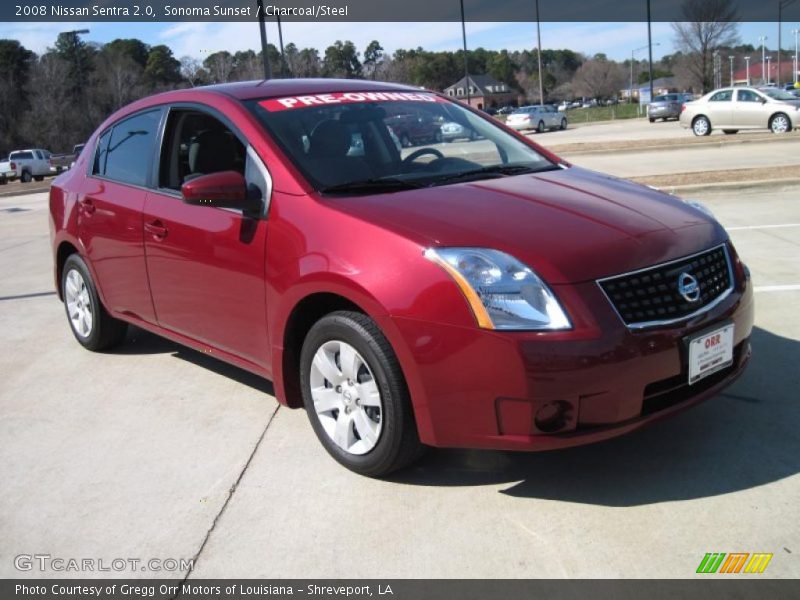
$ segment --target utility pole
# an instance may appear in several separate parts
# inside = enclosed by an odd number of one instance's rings
[[[730,65],[730,85],[733,86],[734,84],[734,58],[736,58],[732,55],[729,55]]]
[[[794,69],[793,80],[795,84],[798,82],[798,72],[800,69],[800,64],[798,64],[798,34],[800,33],[800,29],[795,29],[791,31],[795,38],[795,48],[794,65]]]
[[[287,63],[285,57],[280,16],[279,14],[276,15],[279,38],[279,43],[281,59],[281,66],[280,71],[281,77],[285,75]]]
[[[650,85],[649,83],[650,101],[652,102],[654,95],[653,72],[652,33],[651,35],[651,5],[650,0],[647,0],[647,17],[648,39],[648,44],[649,76],[648,74]]]
[[[761,44],[762,48],[762,84],[766,84],[766,62],[765,45],[765,41],[768,39],[767,36],[759,36],[758,40]]]
[[[744,58],[746,62],[746,72],[747,86],[751,86],[750,79],[750,63],[751,57],[749,56],[744,57]]]
[[[777,86],[781,87],[781,64],[782,42],[782,9],[794,3],[797,0],[779,0],[778,5],[778,51],[777,74]]]
[[[766,59],[767,63],[767,76],[766,83],[768,86],[771,82],[771,63],[772,57],[767,55]]]
[[[541,38],[540,23],[539,0],[535,0],[537,29],[537,49],[538,71],[539,95],[540,105],[544,104],[543,82],[542,61],[542,51]]]
[[[267,50],[267,41],[265,21],[264,6],[263,0],[257,0],[257,5],[260,33],[262,52],[262,61],[264,69],[264,79],[268,80],[272,78],[272,73],[271,66]]]
[[[468,61],[467,54],[467,46],[465,26],[464,1],[460,0],[461,19],[462,29],[462,37],[464,57],[464,69],[465,85],[467,96],[467,104],[471,106],[471,97],[469,81]]]

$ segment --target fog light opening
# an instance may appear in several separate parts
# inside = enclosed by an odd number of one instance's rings
[[[564,428],[567,423],[567,412],[569,408],[569,404],[562,401],[554,401],[543,404],[537,411],[534,420],[535,425],[538,430],[545,433],[554,433]]]

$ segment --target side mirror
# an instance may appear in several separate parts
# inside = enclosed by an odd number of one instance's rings
[[[248,192],[247,184],[243,175],[235,171],[223,171],[199,176],[184,183],[181,188],[182,201],[190,205],[240,209],[247,212],[258,210],[258,201],[253,199]]]

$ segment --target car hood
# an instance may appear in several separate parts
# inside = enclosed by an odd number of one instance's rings
[[[787,104],[796,107],[800,107],[800,98],[796,99],[790,100],[779,100],[773,99],[773,103],[778,103]]]
[[[552,284],[587,281],[640,268],[700,251],[726,239],[725,231],[713,220],[678,199],[644,186],[575,167],[567,169],[385,194],[332,199],[338,209],[414,240],[424,247],[489,247],[509,253],[526,263]]]

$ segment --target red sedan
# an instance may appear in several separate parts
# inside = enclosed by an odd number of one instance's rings
[[[750,354],[753,304],[751,279],[723,228],[703,209],[652,189],[575,167],[479,112],[439,95],[408,87],[351,80],[273,80],[170,92],[143,99],[113,114],[89,140],[75,167],[55,180],[49,196],[56,285],[75,338],[89,350],[103,350],[123,342],[128,323],[161,335],[273,380],[278,401],[292,407],[304,406],[319,440],[336,460],[358,473],[377,476],[409,464],[427,446],[535,450],[559,448],[614,437],[715,395],[742,373]],[[422,114],[431,121],[456,123],[471,133],[469,142],[403,149],[386,124],[397,112]]]

